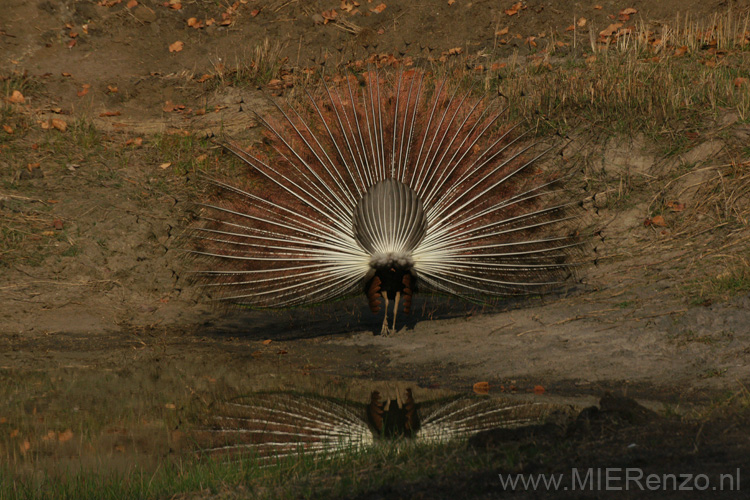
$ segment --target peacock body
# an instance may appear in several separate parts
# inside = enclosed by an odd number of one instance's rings
[[[565,281],[571,273],[571,255],[581,242],[571,224],[577,218],[570,211],[576,205],[558,188],[564,177],[562,168],[540,169],[536,163],[551,149],[529,140],[504,118],[504,111],[497,103],[416,70],[403,70],[397,74],[365,73],[361,82],[351,75],[307,90],[305,99],[292,106],[276,106],[276,116],[258,116],[266,131],[263,143],[248,150],[230,140],[223,145],[252,168],[249,177],[215,182],[222,194],[214,200],[203,204],[202,225],[197,228],[195,253],[206,258],[206,268],[197,272],[220,300],[262,308],[281,308],[317,304],[364,292],[374,313],[385,307],[382,334],[395,330],[399,303],[407,314],[417,290],[483,301],[493,297],[542,292]],[[388,322],[388,306],[393,303],[392,329]]]

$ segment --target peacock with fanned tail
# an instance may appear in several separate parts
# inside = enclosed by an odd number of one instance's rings
[[[361,81],[350,75],[306,90],[307,99],[294,106],[276,106],[276,116],[256,115],[266,131],[263,143],[248,150],[230,140],[222,145],[252,168],[249,177],[213,181],[222,195],[202,205],[202,225],[196,228],[194,253],[206,258],[206,267],[198,272],[217,299],[259,308],[283,308],[317,304],[364,292],[373,314],[385,309],[381,334],[395,331],[399,304],[409,313],[416,290],[480,301],[517,294],[541,293],[564,283],[572,274],[574,255],[583,241],[574,227],[577,203],[564,194],[562,183],[567,177],[558,162],[551,168],[541,168],[538,161],[551,150],[503,119],[505,112],[497,103],[416,70],[402,70],[396,74],[366,73]],[[389,329],[388,309],[392,303],[393,319]]]

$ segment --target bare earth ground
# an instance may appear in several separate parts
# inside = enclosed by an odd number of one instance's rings
[[[527,8],[511,18],[504,13],[513,2],[390,1],[383,13],[351,18],[351,23],[322,23],[321,12],[338,7],[340,2],[273,1],[240,3],[232,13],[223,2],[184,2],[179,11],[148,0],[128,9],[125,2],[108,7],[84,0],[34,1],[6,0],[0,22],[0,68],[5,75],[27,71],[26,102],[18,108],[0,155],[0,214],[5,244],[0,259],[0,379],[8,383],[28,376],[60,397],[59,384],[106,378],[101,393],[89,396],[100,405],[115,404],[121,390],[160,407],[220,383],[235,392],[254,387],[270,374],[278,379],[269,385],[299,385],[305,377],[413,380],[422,387],[468,390],[474,382],[487,381],[498,391],[530,392],[536,384],[546,387],[545,397],[580,403],[607,390],[638,397],[654,408],[708,403],[742,391],[750,379],[750,297],[746,288],[727,294],[718,284],[747,264],[750,235],[746,219],[730,224],[708,222],[715,207],[698,206],[722,167],[748,161],[748,119],[728,112],[716,118],[715,133],[692,136],[672,151],[644,136],[593,139],[594,130],[577,130],[567,155],[580,161],[585,174],[611,186],[610,198],[627,183],[628,203],[587,205],[588,222],[602,229],[602,241],[596,244],[598,264],[581,271],[582,282],[556,296],[505,303],[487,311],[422,296],[412,316],[394,337],[373,336],[379,320],[371,317],[360,300],[308,310],[277,313],[212,310],[186,285],[186,265],[179,248],[195,191],[195,168],[213,168],[232,162],[201,136],[226,131],[246,142],[255,139],[258,127],[249,110],[267,110],[266,94],[279,90],[223,82],[222,67],[236,67],[267,40],[280,46],[288,68],[329,68],[376,53],[410,57],[422,64],[460,46],[465,56],[492,49],[500,60],[529,55],[528,36],[572,38],[566,27],[583,15],[597,32],[612,22],[607,16],[629,6],[638,9],[638,18],[657,26],[686,11],[699,18],[726,11],[726,1],[598,2],[527,2]],[[65,408],[63,400],[15,394],[8,406],[35,413]],[[684,202],[686,210],[667,214],[667,227],[643,226],[657,199]],[[67,130],[44,130],[39,124],[52,119],[65,120]],[[194,30],[186,20],[216,18],[214,25]],[[507,25],[511,38],[500,44],[494,32]],[[725,208],[749,193],[721,198]],[[231,12],[231,26],[220,26],[222,12]],[[732,2],[735,12],[746,12],[747,2]],[[169,52],[170,43],[184,41],[181,51]]]

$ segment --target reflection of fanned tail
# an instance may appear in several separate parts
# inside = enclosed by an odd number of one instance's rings
[[[486,397],[459,397],[452,400],[439,402],[430,405],[421,412],[422,418],[419,436],[422,441],[440,442],[455,439],[468,437],[481,431],[497,428],[511,428],[538,423],[544,420],[549,414],[551,406],[547,404],[503,400]]]
[[[196,431],[195,436],[202,452],[212,455],[253,455],[264,458],[280,458],[298,453],[313,454],[360,450],[372,445],[378,440],[401,437],[412,438],[417,441],[436,443],[469,436],[481,431],[496,428],[516,427],[543,422],[553,406],[546,404],[503,400],[487,397],[465,396],[441,399],[418,404],[413,400],[411,388],[394,398],[382,401],[379,391],[373,391],[368,405],[314,395],[288,392],[271,392],[259,393],[216,404],[201,430]]]
[[[299,453],[316,453],[358,449],[373,443],[373,434],[356,407],[336,400],[312,395],[282,392],[268,392],[219,403],[208,418],[208,427],[196,434],[203,451],[212,454],[248,454],[263,457],[282,457]]]

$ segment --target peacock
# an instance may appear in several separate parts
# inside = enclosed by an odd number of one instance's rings
[[[559,409],[555,405],[531,401],[517,401],[486,396],[453,396],[416,404],[410,387],[402,391],[390,391],[385,400],[379,391],[372,391],[369,404],[364,404],[310,393],[275,391],[259,392],[223,401],[216,401],[191,434],[202,455],[222,457],[253,456],[262,460],[271,461],[299,454],[319,455],[366,450],[378,444],[402,440],[424,443],[444,443],[453,440],[467,438],[481,431],[499,428],[513,428],[543,423]]]
[[[541,163],[558,142],[531,140],[532,133],[507,118],[507,106],[461,85],[417,69],[403,69],[397,72],[373,71],[327,79],[304,89],[304,95],[285,105],[273,102],[275,112],[255,115],[265,131],[262,142],[247,149],[229,138],[221,144],[250,167],[249,174],[211,180],[220,194],[201,203],[201,223],[195,228],[193,253],[204,258],[204,268],[196,271],[216,299],[257,308],[284,308],[313,305],[364,293],[373,314],[385,309],[381,334],[394,333],[399,306],[408,315],[416,291],[447,295],[480,302],[513,295],[543,293],[561,285],[574,273],[574,256],[584,241],[576,227],[578,202],[565,192],[566,168],[561,161]]]

